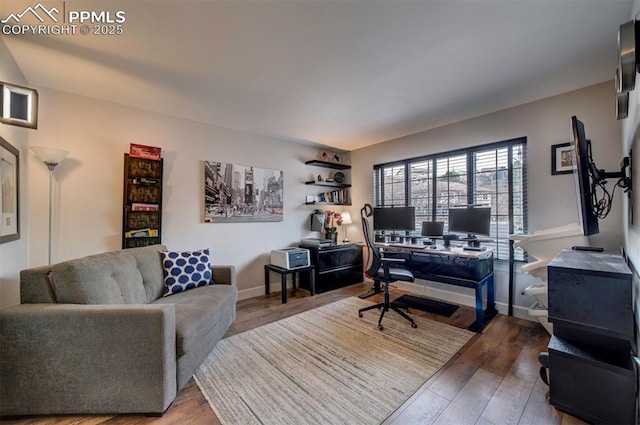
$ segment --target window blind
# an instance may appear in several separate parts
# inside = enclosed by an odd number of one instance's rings
[[[494,241],[481,244],[495,250],[495,258],[508,260],[511,253],[515,260],[524,260],[524,252],[519,248],[510,253],[508,235],[527,232],[526,137],[506,141],[399,161],[387,164],[374,165],[373,194],[375,206],[414,206],[416,210],[416,231],[420,230],[422,221],[445,221],[445,232],[448,232],[448,209],[453,206],[470,205],[491,205],[491,230],[489,238]]]

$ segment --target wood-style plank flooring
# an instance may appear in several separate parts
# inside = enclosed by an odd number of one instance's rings
[[[554,409],[548,402],[548,387],[539,379],[538,352],[545,351],[550,337],[540,324],[499,314],[482,333],[477,335],[449,362],[430,379],[384,423],[396,425],[417,424],[493,425],[508,424],[531,425],[578,425],[586,422]],[[171,424],[216,425],[220,424],[192,378],[162,417],[149,417],[141,415],[95,416],[61,416],[29,417],[1,420],[0,425],[19,424],[119,424],[125,425],[146,424],[162,425]],[[305,290],[290,291],[287,304],[281,304],[279,293],[243,300],[238,303],[236,321],[226,335],[231,336],[347,297],[362,294],[370,288],[370,284],[360,284],[310,297]],[[475,319],[474,310],[463,305],[449,318],[414,310],[410,313],[465,328]],[[381,297],[377,295],[368,299],[374,302],[381,302]],[[402,291],[394,289],[391,298],[401,295]],[[412,329],[407,325],[408,333]]]

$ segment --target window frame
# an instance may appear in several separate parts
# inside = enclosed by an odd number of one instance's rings
[[[514,167],[513,156],[514,148],[521,147],[522,151],[522,171],[521,184],[522,197],[520,201],[523,228],[517,231],[526,233],[528,229],[527,184],[527,163],[526,159],[527,141],[526,136],[507,140],[421,156],[373,165],[373,199],[375,207],[392,206],[385,202],[385,169],[404,167],[404,199],[393,200],[393,206],[410,206],[413,198],[411,189],[412,177],[412,165],[429,162],[431,185],[429,197],[430,201],[427,218],[433,220],[437,217],[438,179],[438,160],[446,159],[449,165],[449,159],[460,156],[465,156],[466,164],[466,198],[467,204],[474,204],[474,199],[479,195],[475,183],[477,175],[483,171],[476,170],[475,154],[485,151],[495,151],[497,156],[499,150],[507,148],[507,160],[508,212],[508,234],[514,234],[514,219],[515,215],[514,200],[514,170],[521,167]],[[494,259],[499,260],[527,261],[526,254],[519,247],[514,255],[513,244],[498,232],[495,243],[496,253]],[[492,219],[496,217],[496,232],[498,231],[497,218],[505,215],[500,213],[496,204],[496,210],[492,210]],[[504,254],[504,249],[497,251],[507,241],[508,256]],[[498,179],[496,179],[496,195],[503,192],[498,192]],[[500,172],[501,168],[496,168],[495,172]],[[452,199],[448,191],[447,198]],[[447,165],[447,173],[451,170]]]

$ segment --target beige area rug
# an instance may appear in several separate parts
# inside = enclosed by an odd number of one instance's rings
[[[218,418],[225,424],[324,424],[378,424],[391,414],[458,351],[475,333],[415,316],[418,329],[413,329],[408,322],[393,312],[386,313],[383,322],[385,328],[382,332],[377,329],[378,310],[365,312],[363,318],[358,318],[357,309],[371,304],[364,300],[353,297],[318,308],[221,340],[195,374],[196,381]]]

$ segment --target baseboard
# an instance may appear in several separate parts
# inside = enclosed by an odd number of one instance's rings
[[[402,290],[414,293],[414,294],[428,297],[457,304],[475,308],[475,294],[471,295],[464,294],[431,287],[421,283],[401,282],[395,282],[392,284]],[[513,316],[522,319],[537,322],[537,319],[528,315],[527,308],[518,306],[513,306]],[[508,315],[508,304],[500,302],[496,302],[496,308],[500,314]],[[474,291],[470,289],[468,291]]]
[[[403,290],[417,294],[445,301],[475,308],[475,295],[469,295],[430,287],[424,284],[419,283],[399,282],[395,282],[394,285]],[[264,295],[264,285],[251,288],[239,290],[238,299],[241,300]],[[538,320],[528,315],[526,307],[517,306],[513,306],[513,316],[519,318],[535,322]],[[496,308],[502,314],[508,314],[508,304],[496,301]],[[280,292],[281,285],[277,282],[271,284],[271,293]]]
[[[262,286],[259,286],[247,289],[242,289],[238,291],[238,300],[242,300],[259,296],[264,295],[264,291],[265,291],[264,285],[260,285]],[[280,289],[281,285],[278,285],[278,290],[276,291],[272,290],[271,292],[280,292]]]
[[[253,288],[243,289],[238,290],[238,299],[242,300],[259,296],[264,296],[265,290],[264,284]],[[281,283],[279,279],[277,281],[275,280],[270,283],[270,293],[281,293]],[[287,280],[287,288],[292,288],[291,282]]]

